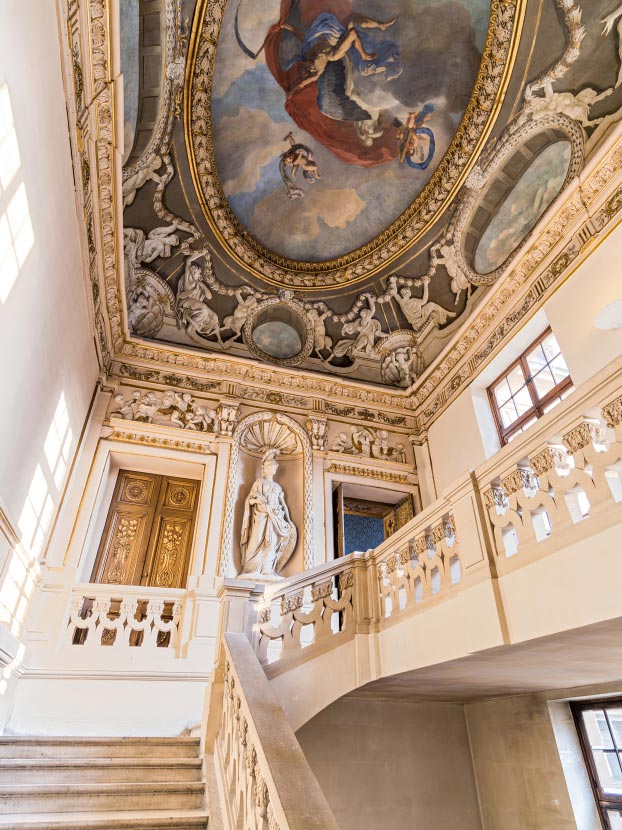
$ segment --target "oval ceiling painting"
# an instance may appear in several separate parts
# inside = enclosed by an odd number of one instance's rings
[[[533,228],[561,190],[567,176],[572,156],[572,146],[570,141],[562,140],[554,143],[544,149],[527,168],[513,188],[503,200],[483,234],[476,248],[474,260],[474,267],[477,274],[488,274],[501,265],[518,246]]]
[[[490,15],[490,0],[230,0],[226,6],[218,38],[211,93],[211,127],[216,166],[224,195],[238,223],[265,249],[291,261],[318,262],[341,257],[370,242],[400,217],[423,190],[444,156],[467,107],[478,73]]]

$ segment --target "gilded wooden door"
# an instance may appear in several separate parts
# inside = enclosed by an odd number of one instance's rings
[[[120,470],[92,576],[91,581],[112,584],[176,588],[185,586],[198,499],[199,485],[198,481]]]

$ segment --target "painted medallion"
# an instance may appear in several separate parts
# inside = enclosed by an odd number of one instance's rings
[[[295,261],[318,262],[340,257],[370,242],[392,224],[420,194],[443,158],[467,106],[477,76],[490,13],[490,0],[232,0],[226,7],[220,31],[212,87],[212,129],[216,163],[223,191],[237,220],[266,250]]]

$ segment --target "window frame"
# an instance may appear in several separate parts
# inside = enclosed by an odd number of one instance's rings
[[[488,398],[500,441],[501,446],[505,446],[509,441],[530,419],[542,417],[546,409],[553,401],[572,388],[573,384],[572,377],[570,373],[547,393],[543,398],[539,398],[527,360],[527,356],[543,342],[549,335],[554,334],[550,325],[531,343],[524,349],[522,353],[503,370],[487,388]],[[519,365],[525,379],[525,385],[531,398],[532,406],[508,426],[504,427],[499,404],[496,399],[494,392],[495,387],[514,370]]]
[[[616,743],[606,710],[609,706],[622,707],[622,697],[595,699],[571,701],[569,702],[587,771],[600,819],[604,830],[610,830],[611,826],[607,814],[609,810],[619,810],[622,815],[622,794],[617,796],[605,793],[600,785],[592,748],[582,715],[584,711],[599,709],[605,710],[605,715],[614,746],[617,752],[622,767],[622,750],[617,750]]]

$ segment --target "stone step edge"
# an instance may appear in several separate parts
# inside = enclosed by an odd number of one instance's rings
[[[107,795],[111,794],[126,795],[143,795],[149,793],[171,793],[204,792],[204,786],[203,782],[172,782],[136,783],[96,782],[97,783],[56,784],[52,785],[42,784],[0,784],[0,798],[33,797],[41,797],[70,794],[75,796],[90,795]]]
[[[144,828],[150,830],[154,827],[170,830],[177,828],[192,826],[206,828],[210,816],[205,810],[155,810],[153,811],[142,811],[139,816],[127,811],[108,811],[104,814],[78,813],[47,813],[44,821],[40,815],[14,814],[6,814],[0,817],[0,828],[7,830],[22,828],[33,830],[129,830]]]
[[[58,758],[0,758],[0,769],[29,768],[38,767],[45,769],[80,767],[83,771],[87,767],[105,768],[114,767],[136,767],[157,768],[166,767],[183,768],[187,767],[198,768],[202,765],[202,758],[167,758],[163,757],[147,758],[128,756],[107,758],[74,757]]]
[[[22,745],[32,744],[45,746],[58,744],[63,745],[114,745],[121,744],[128,745],[132,744],[143,745],[155,744],[194,746],[199,746],[201,738],[188,736],[166,736],[158,737],[154,736],[144,737],[120,736],[98,736],[94,737],[80,736],[14,736],[0,735],[0,746],[13,744]]]

